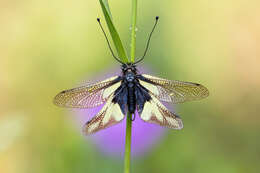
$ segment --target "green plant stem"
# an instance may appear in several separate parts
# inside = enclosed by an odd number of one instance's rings
[[[130,173],[130,169],[131,157],[131,128],[132,124],[131,115],[128,111],[127,116],[126,129],[125,146],[125,152],[124,169],[124,173]]]
[[[136,28],[137,12],[137,0],[132,0],[132,17],[131,32],[131,62],[133,63],[135,60],[136,43]]]
[[[120,58],[122,62],[126,63],[129,62],[126,52],[120,38],[112,19],[112,15],[109,7],[108,0],[99,0],[104,16],[109,30],[111,36],[113,41],[118,54],[118,58]]]
[[[125,163],[124,169],[124,173],[130,173],[131,154],[131,130],[132,124],[131,115],[128,111],[127,116],[126,130],[125,147],[125,156],[124,165]],[[137,0],[132,0],[132,13],[131,36],[131,62],[133,63],[135,60],[136,42],[136,27],[137,9]]]

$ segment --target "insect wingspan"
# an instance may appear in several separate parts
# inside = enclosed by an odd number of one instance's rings
[[[123,113],[118,103],[112,101],[114,97],[114,95],[111,95],[104,106],[98,114],[84,125],[83,130],[83,132],[87,135],[91,134],[103,129],[107,128],[120,122],[123,120],[125,115]]]
[[[175,114],[169,111],[155,96],[151,95],[151,100],[145,102],[143,110],[140,115],[140,118],[145,121],[150,123],[154,123],[159,125],[162,126],[174,129],[181,129],[183,128],[183,124],[181,118]]]
[[[169,102],[178,103],[189,101],[198,100],[207,97],[209,94],[209,90],[208,92],[207,88],[200,84],[192,83],[191,82],[173,81],[156,77],[148,75],[143,74],[138,77],[140,80],[140,84],[144,86],[146,88],[161,101]]]
[[[114,93],[121,83],[121,77],[112,77],[106,80],[97,83],[84,86],[60,92],[54,99],[54,104],[58,105],[56,106],[75,108],[92,108],[102,104],[106,102],[110,95]]]

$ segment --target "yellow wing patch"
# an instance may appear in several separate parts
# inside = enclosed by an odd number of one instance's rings
[[[155,96],[160,100],[162,101],[176,103],[181,103],[183,102],[197,100],[202,99],[208,96],[209,92],[207,88],[200,84],[189,82],[185,82],[173,80],[169,80],[156,77],[144,74],[142,76],[150,81],[151,83],[144,81],[140,80],[140,84],[144,86],[146,88]]]
[[[181,118],[168,110],[167,109],[164,105],[160,103],[160,102],[155,96],[151,95],[152,100],[145,102],[143,111],[142,112],[140,116],[142,120],[146,121],[147,122],[158,124],[158,125],[163,126],[174,129],[181,129],[183,128],[183,124]]]
[[[139,80],[141,81],[139,81],[141,85],[145,87],[147,89],[153,94],[157,97],[162,101],[168,102],[172,102],[172,99],[169,93],[170,92],[168,92],[160,86],[158,85],[156,85],[146,82]]]
[[[107,128],[116,124],[122,121],[123,120],[125,115],[122,112],[119,105],[116,103],[114,103],[112,102],[113,96],[110,96],[106,103],[101,110],[95,117],[85,124],[83,128],[83,132],[87,135],[93,134],[94,133],[100,130]]]
[[[94,84],[91,84],[84,86],[76,88],[63,91],[58,94],[54,99],[54,104],[58,106],[64,107],[75,108],[92,108],[100,105],[106,102],[106,101],[111,94],[120,86],[121,82],[119,81],[115,83],[114,82],[117,78],[117,76],[115,76]]]

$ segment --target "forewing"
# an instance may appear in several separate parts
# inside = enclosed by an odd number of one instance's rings
[[[181,129],[183,128],[183,124],[181,118],[175,114],[169,111],[155,96],[151,95],[151,99],[150,100],[145,102],[144,105],[144,107],[140,115],[140,118],[145,121],[150,123],[154,123],[159,125],[162,126],[174,129]]]
[[[54,102],[57,106],[73,108],[92,108],[102,104],[107,101],[107,100],[112,93],[120,86],[121,82],[121,78],[116,76],[117,77],[112,77],[103,81],[93,84],[91,84],[84,86],[72,89],[66,90],[61,92],[54,98]]]
[[[198,100],[206,97],[210,94],[207,88],[200,84],[188,82],[177,81],[175,80],[173,81],[152,76],[148,75],[141,75],[140,77],[139,75],[140,83],[140,84],[146,88],[160,100],[163,101],[168,102],[179,103],[189,101]]]
[[[112,101],[114,97],[114,95],[111,95],[104,106],[98,114],[92,119],[85,124],[83,128],[83,132],[87,135],[93,134],[94,133],[100,130],[107,128],[120,122],[124,119],[124,115],[122,112],[118,103]]]

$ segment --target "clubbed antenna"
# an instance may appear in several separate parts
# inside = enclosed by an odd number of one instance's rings
[[[156,16],[155,21],[155,23],[150,34],[149,35],[148,39],[144,53],[144,55],[138,60],[133,64],[136,64],[142,61],[146,55],[147,52],[149,47],[151,37],[153,33],[158,22],[159,16]]]
[[[112,55],[119,63],[124,64],[121,60],[120,62],[120,59],[115,56],[110,44],[110,43],[106,34],[101,24],[100,19],[101,18],[97,18],[97,20],[101,28],[107,42],[107,43]]]

